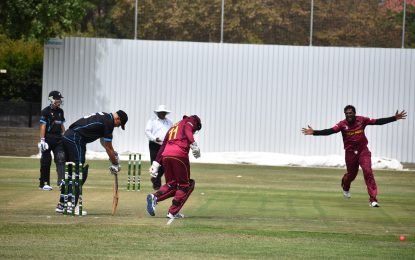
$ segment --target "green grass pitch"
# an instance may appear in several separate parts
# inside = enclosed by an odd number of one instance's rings
[[[415,171],[374,171],[378,187],[380,208],[369,208],[368,198],[361,171],[352,185],[352,199],[344,199],[341,192],[340,181],[344,169],[285,167],[272,167],[245,165],[227,165],[191,164],[192,178],[196,180],[196,188],[181,212],[186,215],[184,219],[175,220],[171,225],[167,225],[166,213],[171,201],[167,200],[157,205],[155,218],[147,215],[145,197],[152,191],[147,170],[150,164],[144,161],[141,192],[126,191],[127,163],[123,162],[119,179],[120,189],[117,216],[111,216],[113,179],[108,170],[108,161],[90,161],[90,174],[84,188],[84,207],[89,215],[82,217],[63,216],[54,212],[58,197],[58,190],[54,184],[54,191],[46,192],[38,189],[39,163],[38,159],[0,157],[0,259],[415,259]],[[51,172],[51,182],[56,185],[56,173],[53,165]],[[406,235],[406,241],[399,241],[400,235]]]

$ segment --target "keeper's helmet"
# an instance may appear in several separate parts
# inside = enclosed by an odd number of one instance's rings
[[[52,105],[58,106],[62,104],[63,102],[63,98],[62,94],[58,91],[51,91],[48,96],[48,100],[50,101]]]
[[[191,115],[193,116],[183,116],[183,119],[185,119],[189,122],[190,122],[193,127],[193,132],[195,133],[199,131],[200,129],[201,131],[202,126],[200,118],[196,115]]]
[[[195,122],[194,130],[197,131],[201,130],[202,126],[200,118],[196,115],[191,115],[193,116],[190,116]]]

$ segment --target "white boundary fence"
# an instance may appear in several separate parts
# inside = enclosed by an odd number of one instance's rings
[[[169,116],[174,121],[180,120],[183,114],[197,114],[202,118],[203,127],[197,138],[203,152],[228,152],[232,151],[269,152],[302,155],[314,155],[343,154],[341,134],[324,137],[308,137],[301,134],[300,129],[308,124],[317,129],[329,128],[344,118],[343,109],[346,104],[356,105],[358,114],[375,118],[392,116],[397,109],[408,110],[408,119],[382,126],[368,126],[366,130],[372,155],[395,158],[403,162],[415,162],[414,143],[415,117],[415,49],[352,48],[230,44],[158,41],[124,40],[85,38],[66,38],[45,44],[42,107],[48,104],[46,94],[53,89],[60,90],[65,98],[64,108],[68,127],[75,120],[85,115],[99,111],[109,112],[124,109],[130,117],[125,130],[114,130],[114,145],[120,152],[133,151],[148,152],[148,143],[144,134],[145,124],[159,104],[164,104],[173,111]],[[97,142],[87,148],[96,151],[103,150]]]

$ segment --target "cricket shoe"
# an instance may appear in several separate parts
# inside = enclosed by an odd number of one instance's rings
[[[171,219],[175,219],[184,218],[184,215],[180,213],[176,213],[174,216],[172,213],[168,213],[166,217],[167,218]]]
[[[343,195],[345,198],[350,199],[351,198],[351,194],[350,191],[347,191],[343,190]]]
[[[75,207],[75,215],[79,216],[80,214],[79,209],[79,205]],[[83,209],[82,210],[82,216],[86,216],[87,215],[87,211]]]
[[[42,190],[47,191],[51,191],[53,189],[50,185],[46,184],[42,187]]]
[[[379,203],[375,201],[373,201],[369,203],[369,206],[372,207],[380,207]]]
[[[147,211],[151,216],[155,216],[155,207],[157,203],[157,197],[152,194],[148,194],[147,197]]]
[[[55,212],[58,213],[62,214],[64,211],[64,207],[62,203],[58,203],[56,209],[55,207]]]

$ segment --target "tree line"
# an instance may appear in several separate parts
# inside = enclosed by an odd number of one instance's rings
[[[0,73],[0,100],[40,101],[43,57],[43,45],[49,38],[72,36],[110,38],[133,39],[135,34],[135,0],[2,0],[0,4],[0,69],[6,69],[7,73]],[[401,44],[403,10],[402,5],[403,0],[314,0],[312,42],[312,46],[352,46],[400,48]],[[310,45],[311,0],[224,0],[223,43],[234,43],[300,45]],[[154,0],[139,0],[137,12],[137,39],[182,41],[221,42],[221,0],[174,0],[170,1]],[[415,48],[415,0],[407,0],[406,17],[405,48]]]

